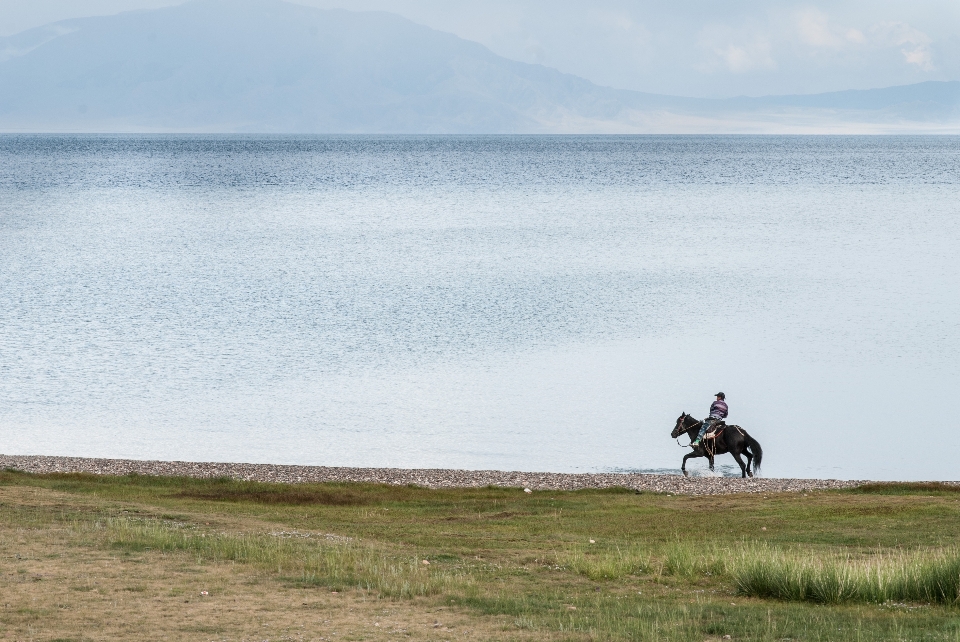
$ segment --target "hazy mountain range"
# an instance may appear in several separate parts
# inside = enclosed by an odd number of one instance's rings
[[[176,7],[60,22],[0,39],[0,131],[111,131],[393,133],[894,132],[960,132],[960,82],[933,82],[881,89],[809,95],[714,100],[666,96],[601,87],[579,77],[497,56],[486,47],[387,13],[316,9],[273,0],[199,0]]]

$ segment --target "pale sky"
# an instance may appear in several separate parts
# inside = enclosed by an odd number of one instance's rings
[[[679,0],[592,0],[586,3],[568,0],[446,0],[297,0],[298,4],[329,8],[389,11],[434,28],[480,42],[502,56],[526,62],[539,63],[587,78],[601,85],[659,93],[707,97],[815,92],[880,87],[933,80],[960,80],[960,0],[837,0],[832,2]],[[179,4],[179,0],[0,0],[0,35],[8,35],[58,20]]]

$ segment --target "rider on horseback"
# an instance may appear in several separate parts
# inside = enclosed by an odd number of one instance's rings
[[[703,421],[701,428],[697,437],[690,445],[694,447],[698,446],[706,433],[714,424],[726,418],[728,414],[728,407],[725,401],[725,393],[719,392],[715,395],[716,399],[711,405],[708,418]]]

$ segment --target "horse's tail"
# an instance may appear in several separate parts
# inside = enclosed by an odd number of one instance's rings
[[[757,441],[744,431],[745,440],[750,449],[750,450],[754,457],[753,466],[754,472],[759,472],[763,453],[760,445]]]

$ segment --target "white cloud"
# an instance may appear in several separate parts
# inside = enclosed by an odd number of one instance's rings
[[[846,31],[845,38],[850,42],[856,44],[862,44],[866,42],[866,36],[859,29],[851,28]]]
[[[905,49],[900,49],[906,61],[911,64],[914,64],[924,70],[932,70],[933,68],[931,52],[927,48],[919,46],[911,50]]]
[[[704,56],[694,68],[704,73],[715,74],[719,72],[731,72],[735,74],[742,74],[753,71],[771,70],[777,68],[777,62],[773,55],[773,46],[761,27],[757,25],[751,25],[747,28],[733,29],[723,24],[713,24],[702,29],[699,35],[699,45]]]
[[[852,41],[842,33],[842,29],[832,24],[824,13],[816,9],[810,8],[799,12],[796,18],[797,24],[797,30],[801,41],[809,46],[836,49],[842,48]]]
[[[930,37],[921,31],[904,22],[883,22],[875,25],[871,28],[871,32],[875,34],[878,40],[887,42],[896,45],[912,44],[917,45],[928,45],[931,41]]]
[[[854,27],[844,27],[837,23],[831,22],[827,15],[818,9],[808,8],[799,12],[795,15],[796,29],[801,42],[811,47],[838,50],[848,49],[852,46],[865,45],[869,41],[862,31]]]
[[[930,47],[932,40],[927,34],[903,22],[884,22],[873,26],[870,31],[881,45],[901,47],[900,51],[908,64],[915,65],[922,70],[929,71],[934,69],[932,53]]]
[[[915,65],[923,71],[930,71],[934,69],[932,52],[930,47],[932,40],[928,35],[904,22],[885,22],[876,24],[869,29],[870,37],[856,27],[844,27],[837,23],[831,21],[825,13],[816,8],[807,8],[794,14],[797,33],[802,43],[815,49],[839,52],[853,48],[868,46],[878,49],[897,47],[908,64]]]
[[[769,42],[763,41],[756,41],[749,44],[741,45],[731,44],[721,47],[714,48],[714,53],[721,59],[728,70],[737,74],[760,69],[774,69],[777,65],[771,54],[771,47]]]

